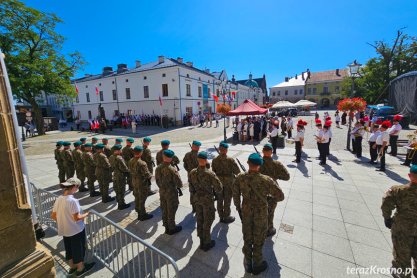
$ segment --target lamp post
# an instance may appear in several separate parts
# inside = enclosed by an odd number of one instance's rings
[[[352,83],[351,90],[350,98],[353,98],[355,95],[355,84],[354,80],[360,76],[359,71],[359,70],[362,65],[359,63],[357,63],[356,58],[352,63],[348,65],[349,68],[349,72],[352,79]],[[350,145],[351,139],[350,141],[351,133],[351,127],[353,119],[353,118],[350,111],[349,114],[349,123],[348,127],[347,140],[346,149],[350,151]]]

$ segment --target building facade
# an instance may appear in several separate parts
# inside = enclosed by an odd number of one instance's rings
[[[275,103],[284,100],[292,102],[296,102],[304,98],[306,77],[306,73],[302,72],[300,75],[296,75],[292,78],[288,77],[285,77],[284,82],[278,84],[270,88],[270,92],[269,96],[270,100],[270,103]]]
[[[341,94],[341,84],[343,80],[348,74],[348,69],[336,69],[334,70],[325,71],[319,72],[312,72],[308,71],[306,80],[305,85],[305,99],[312,101],[317,103],[319,108],[335,108],[342,97]]]
[[[253,76],[250,72],[248,79],[240,80],[236,81],[237,84],[245,86],[249,88],[249,97],[245,97],[251,99],[252,101],[258,105],[262,105],[269,101],[268,97],[267,88],[266,78],[265,74],[260,78],[253,78]],[[234,83],[234,79],[233,77],[233,81]]]
[[[228,80],[226,72],[212,73],[208,70],[201,70],[194,67],[192,62],[184,63],[182,58],[175,59],[159,56],[157,61],[141,65],[140,61],[136,61],[135,67],[129,69],[126,64],[119,64],[115,71],[110,67],[105,67],[101,74],[91,75],[76,79],[71,83],[78,88],[78,94],[73,104],[73,115],[84,121],[95,118],[98,114],[98,106],[100,105],[105,109],[107,119],[119,114],[132,115],[148,114],[165,115],[177,122],[181,121],[184,115],[211,112],[215,112],[216,104],[213,95],[219,96],[219,102],[223,101],[223,94],[230,95],[226,100],[231,104],[232,109],[236,108],[244,95],[248,94],[249,88]]]

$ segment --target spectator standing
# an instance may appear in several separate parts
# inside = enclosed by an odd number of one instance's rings
[[[95,264],[94,262],[90,263],[85,263],[84,261],[86,246],[86,240],[84,219],[88,216],[88,213],[82,213],[78,200],[74,198],[73,194],[77,191],[81,183],[79,179],[75,178],[71,178],[60,185],[63,190],[63,195],[58,197],[54,204],[51,217],[57,222],[58,230],[58,235],[63,236],[66,255],[66,260],[68,260],[70,267],[69,274],[74,274],[78,277],[85,274],[92,269]]]

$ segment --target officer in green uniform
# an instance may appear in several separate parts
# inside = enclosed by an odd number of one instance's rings
[[[178,173],[175,168],[171,165],[173,156],[174,157],[175,153],[171,150],[164,150],[163,155],[163,163],[157,166],[155,173],[155,177],[157,185],[159,188],[160,200],[160,204],[162,213],[162,217],[163,225],[165,228],[165,234],[172,235],[181,231],[182,227],[175,224],[175,215],[178,208],[179,203],[178,194],[178,188],[182,188],[182,182],[180,177]]]
[[[92,153],[95,154],[96,150],[96,148],[95,147],[98,142],[98,138],[96,137],[92,137]]]
[[[82,141],[78,141],[73,143],[74,149],[72,152],[73,159],[74,161],[77,178],[79,179],[81,183],[79,189],[80,192],[85,192],[89,190],[85,187],[85,179],[84,164],[82,158],[83,152],[81,151]]]
[[[143,153],[141,158],[147,165],[148,169],[151,174],[153,174],[153,168],[155,164],[154,160],[153,160],[151,152],[149,148],[150,142],[151,142],[151,138],[149,137],[145,137],[143,140],[142,145],[143,143]],[[149,186],[148,191],[149,196],[154,194],[157,192],[151,190],[151,185],[149,182]]]
[[[111,166],[109,161],[107,157],[104,153],[105,144],[96,144],[96,152],[94,155],[94,161],[96,165],[96,169],[95,173],[99,183],[101,196],[102,196],[102,202],[105,203],[110,202],[115,200],[115,198],[109,196],[109,185],[112,179],[111,172]]]
[[[281,162],[272,159],[273,150],[272,145],[268,143],[264,145],[262,152],[263,152],[263,158],[264,162],[260,169],[260,173],[266,175],[270,177],[274,180],[283,180],[287,181],[290,179],[290,175],[285,166]],[[272,236],[276,234],[276,230],[273,225],[274,215],[275,210],[277,205],[277,201],[269,196],[267,200],[268,202],[268,228],[267,237]]]
[[[126,141],[126,145],[122,150],[122,155],[126,163],[127,163],[131,160],[130,159],[134,157],[134,152],[132,146],[133,142],[134,144],[134,139],[132,138],[127,138]],[[130,191],[133,191],[133,187],[132,185],[130,173],[127,173],[126,178],[127,178],[127,182]]]
[[[124,199],[125,195],[126,176],[129,172],[129,168],[127,167],[126,163],[121,154],[122,145],[118,144],[113,147],[114,151],[109,160],[113,170],[113,188],[116,194],[116,198],[118,205],[118,209],[121,210],[128,208],[130,205],[125,203]]]
[[[134,151],[134,156],[128,163],[128,165],[131,177],[132,178],[133,194],[135,198],[135,209],[138,214],[138,220],[143,221],[150,219],[154,216],[146,212],[145,205],[147,197],[148,197],[149,185],[151,181],[152,175],[149,171],[147,166],[145,162],[141,158],[143,154],[143,146],[137,146],[133,149]]]
[[[112,153],[111,149],[108,144],[108,138],[102,138],[102,144],[104,145],[103,152],[106,156],[108,158],[110,157]]]
[[[163,151],[169,149],[170,141],[168,140],[163,140],[162,139],[161,144],[162,149],[157,152],[156,157],[156,164],[159,165],[162,163],[163,163]],[[172,159],[172,166],[178,165],[180,162],[177,156],[175,154],[174,157]]]
[[[63,159],[66,176],[66,179],[68,179],[74,176],[75,172],[75,167],[73,158],[72,153],[70,147],[71,143],[66,141],[64,142],[63,143],[64,148],[63,153]]]
[[[227,223],[231,223],[235,221],[234,217],[230,215],[231,213],[230,208],[233,195],[232,189],[235,178],[235,176],[239,174],[240,170],[238,166],[233,158],[227,156],[229,145],[225,142],[221,142],[219,145],[219,150],[220,154],[212,160],[212,168],[214,172],[220,180],[223,186],[223,190],[217,196],[217,210],[220,218],[220,222]]]
[[[54,151],[54,155],[58,169],[58,176],[60,183],[62,183],[66,181],[65,178],[65,169],[63,159],[63,154],[62,147],[63,141],[58,141],[56,144],[56,148]]]
[[[85,146],[87,138],[85,137],[81,137],[79,141],[81,142],[81,150],[84,154],[85,150]]]
[[[196,168],[190,171],[188,178],[190,191],[194,197],[194,203],[196,210],[197,234],[200,239],[200,249],[207,251],[215,246],[215,241],[211,239],[211,227],[214,220],[215,219],[214,194],[220,194],[222,191],[222,185],[219,179],[214,172],[206,168],[207,160],[207,152],[198,152],[198,160],[199,166]]]
[[[276,182],[271,178],[258,172],[263,163],[262,157],[258,153],[253,153],[248,157],[249,172],[238,174],[233,187],[233,199],[237,210],[242,220],[242,226],[244,245],[242,250],[244,255],[244,265],[247,272],[257,275],[267,269],[267,262],[263,260],[262,249],[266,237],[268,226],[268,206],[267,197],[271,196],[276,200],[281,202],[284,198],[284,194]]]
[[[93,146],[92,143],[86,143],[84,147],[85,148],[85,152],[83,153],[82,158],[84,166],[84,171],[87,178],[87,181],[88,189],[90,193],[90,197],[94,197],[102,195],[101,194],[95,190],[95,188],[94,184],[97,179],[95,172],[96,167],[93,156],[92,149]]]
[[[416,268],[417,264],[417,165],[413,165],[410,169],[410,173],[408,175],[410,180],[407,184],[392,186],[385,194],[381,207],[385,225],[387,228],[391,229],[393,248],[393,252],[392,269],[401,269],[402,273],[393,274],[394,277],[411,277],[411,268],[412,270],[411,260],[413,260],[414,267],[413,270],[414,277],[417,277],[417,272]]]
[[[117,138],[115,139],[115,143],[111,148],[111,154],[114,154],[115,146],[118,145],[122,145],[123,139],[121,138]]]

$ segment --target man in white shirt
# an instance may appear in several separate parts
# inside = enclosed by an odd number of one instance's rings
[[[389,134],[388,129],[391,125],[389,121],[384,121],[381,125],[380,129],[381,133],[379,135],[376,140],[376,146],[378,154],[378,157],[380,157],[380,167],[375,171],[385,171],[385,153],[388,145],[389,139]]]
[[[400,119],[401,121],[401,116],[399,115],[395,115],[393,119],[393,123],[392,127],[388,130],[389,134],[389,143],[391,147],[391,151],[389,154],[393,156],[396,156],[397,154],[397,142],[399,134],[402,129],[402,127],[399,123]]]
[[[320,165],[326,165],[327,154],[329,153],[329,130],[328,132],[329,126],[325,125],[321,131],[319,135],[321,149],[320,154]]]
[[[287,126],[288,138],[292,138],[293,122],[292,118],[289,115],[287,118]]]
[[[273,149],[273,154],[276,154],[277,143],[278,139],[278,129],[275,123],[272,126],[272,130],[269,134],[269,135]]]
[[[83,275],[93,268],[95,263],[84,263],[86,240],[84,219],[88,216],[88,213],[82,213],[78,200],[74,198],[73,194],[77,191],[81,183],[80,179],[74,178],[70,178],[60,186],[64,190],[63,195],[59,196],[56,200],[53,207],[51,218],[57,221],[58,231],[58,235],[63,236],[66,255],[66,260],[68,260],[70,267],[69,275],[75,273],[77,277]]]
[[[355,155],[358,157],[356,158],[361,158],[362,154],[362,140],[365,132],[364,125],[363,127],[364,123],[362,120],[357,123],[357,129],[354,134],[354,147]]]
[[[372,164],[376,164],[376,162],[378,155],[376,144],[377,137],[380,135],[379,125],[375,123],[374,123],[372,128],[372,132],[369,138],[369,143],[370,155],[370,159],[369,163]]]
[[[301,119],[297,122],[297,131],[296,135],[294,139],[295,142],[296,158],[293,162],[300,163],[302,150],[304,139],[304,128],[307,123]]]

